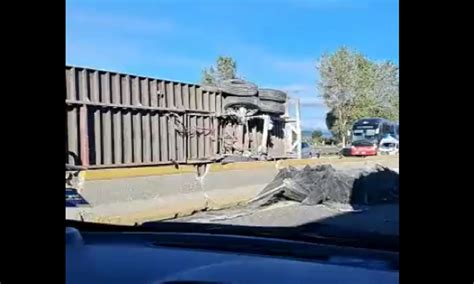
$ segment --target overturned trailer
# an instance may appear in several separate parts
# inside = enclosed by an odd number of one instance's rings
[[[65,141],[67,153],[75,153],[84,168],[103,168],[211,163],[220,160],[227,155],[256,156],[266,159],[281,159],[297,157],[301,154],[301,133],[299,121],[299,100],[286,97],[284,101],[275,102],[265,97],[268,92],[257,88],[255,95],[237,95],[240,89],[249,87],[238,82],[227,82],[227,86],[210,87],[186,83],[79,67],[66,66],[66,91],[65,104],[67,116]],[[296,118],[291,118],[288,111],[292,104],[296,110]],[[67,159],[66,163],[78,163]],[[230,89],[229,93],[221,91]]]

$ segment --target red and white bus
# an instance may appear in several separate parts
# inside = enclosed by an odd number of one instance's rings
[[[350,150],[350,156],[370,156],[377,155],[378,150],[378,146],[382,138],[391,135],[397,138],[397,124],[388,120],[381,118],[367,118],[356,121],[353,125],[352,130],[352,142]]]

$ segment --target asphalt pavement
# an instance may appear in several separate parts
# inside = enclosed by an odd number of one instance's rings
[[[243,206],[227,209],[215,211],[200,212],[191,216],[174,219],[168,221],[185,222],[214,223],[253,226],[286,226],[290,227],[310,224],[315,223],[330,224],[347,229],[351,229],[384,234],[395,235],[399,235],[399,204],[385,204],[369,206],[354,206],[347,204],[329,203],[310,206],[293,201],[281,201],[266,207],[254,208],[250,206]],[[364,169],[363,167],[349,170],[353,175]],[[394,170],[398,172],[398,168],[391,168]]]
[[[290,227],[318,223],[331,224],[349,229],[360,230],[368,232],[375,232],[383,234],[398,235],[399,231],[399,204],[387,204],[368,207],[363,207],[355,208],[346,204],[324,204],[312,206],[301,205],[299,202],[280,202],[265,208],[257,209],[251,209],[243,207],[209,212],[204,212],[198,213],[192,216],[175,219],[171,221],[184,222],[213,223],[238,225],[255,226],[286,226]]]

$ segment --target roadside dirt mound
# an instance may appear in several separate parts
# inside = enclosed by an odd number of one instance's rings
[[[326,202],[334,202],[345,203],[353,205],[372,205],[385,203],[398,202],[399,190],[399,174],[391,169],[380,166],[357,173],[352,173],[345,171],[339,171],[335,169],[330,165],[320,165],[313,167],[307,166],[302,169],[297,169],[293,167],[282,169],[277,175],[272,182],[267,185],[257,197],[253,199],[252,206],[265,206],[283,200],[291,200],[300,202],[305,205],[314,205]]]

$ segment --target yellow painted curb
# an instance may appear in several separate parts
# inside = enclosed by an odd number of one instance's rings
[[[398,159],[398,156],[375,156],[377,157],[355,158],[331,158],[309,159],[294,159],[274,161],[238,162],[224,165],[216,163],[210,165],[210,172],[217,172],[233,170],[251,170],[269,168],[277,168],[279,169],[290,166],[294,166],[313,165],[329,163],[334,164],[343,163],[362,162],[385,161]],[[99,169],[88,170],[81,173],[85,181],[99,180],[118,179],[132,177],[155,176],[190,173],[196,173],[196,169],[195,166],[189,165],[180,165],[178,169],[173,166],[138,167],[133,168]]]
[[[93,180],[102,180],[124,178],[131,177],[154,176],[189,173],[195,173],[195,169],[194,166],[188,165],[180,165],[178,169],[173,166],[166,166],[144,167],[127,168],[105,169],[98,169],[88,170],[84,172],[84,179],[88,181]]]

